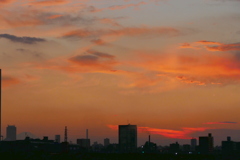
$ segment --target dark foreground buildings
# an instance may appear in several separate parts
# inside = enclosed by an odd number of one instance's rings
[[[127,124],[129,125],[119,125],[118,131],[119,141],[119,150],[122,152],[136,152],[137,148],[137,125],[133,125]]]
[[[213,153],[213,141],[214,143],[213,138],[210,132],[208,135],[208,136],[199,137],[199,152],[202,154],[209,154]]]

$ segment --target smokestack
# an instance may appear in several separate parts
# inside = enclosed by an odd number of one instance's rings
[[[88,129],[86,129],[86,139],[88,139]]]
[[[0,141],[2,141],[2,134],[1,130],[2,126],[1,125],[2,125],[1,112],[1,107],[2,101],[1,103],[2,89],[2,77],[1,68],[0,70]]]
[[[150,134],[149,136],[149,145],[150,143]]]

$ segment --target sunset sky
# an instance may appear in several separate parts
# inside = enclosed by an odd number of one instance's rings
[[[117,143],[118,134],[116,126],[130,123],[138,126],[138,145],[143,144],[151,133],[153,141],[160,145],[166,145],[177,141],[181,144],[189,143],[191,137],[204,136],[211,132],[215,139],[215,144],[219,145],[221,140],[225,140],[227,136],[232,136],[233,141],[240,141],[240,0],[234,0],[0,0],[0,67],[2,71],[2,131],[5,138],[7,125],[16,125],[18,133],[25,132],[30,132],[39,137],[49,136],[52,140],[55,134],[61,134],[63,141],[64,127],[68,126],[68,131],[69,140],[76,144],[76,138],[85,138],[85,130],[88,129],[91,142],[97,141],[102,144],[104,138],[110,138],[110,142]]]

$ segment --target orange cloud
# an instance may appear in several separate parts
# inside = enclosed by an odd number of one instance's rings
[[[90,41],[98,45],[105,45],[107,43],[101,39],[97,39]]]
[[[96,32],[92,32],[87,30],[82,29],[78,29],[80,30],[71,31],[63,35],[65,37],[89,37],[94,35],[94,37],[97,33]]]
[[[146,35],[177,35],[179,34],[179,30],[169,27],[170,28],[164,27],[153,27],[155,28],[143,27],[139,28],[135,27],[130,28],[129,26],[129,28],[125,28],[112,30],[100,30],[94,31],[86,30],[82,29],[69,32],[63,35],[65,37],[82,37],[101,36],[129,36]]]
[[[121,5],[117,5],[111,6],[107,8],[98,9],[92,6],[88,9],[90,9],[90,12],[100,12],[106,10],[120,10],[125,9],[131,7],[139,7],[140,5],[144,5],[148,3],[145,2],[140,2],[136,4],[131,4]]]
[[[237,43],[233,44],[221,44],[217,46],[206,46],[206,48],[210,51],[240,51],[240,43]]]
[[[57,5],[61,5],[69,3],[71,1],[65,0],[43,0],[41,1],[37,1],[31,2],[27,5],[39,5],[48,6]]]
[[[193,80],[182,76],[178,76],[177,79],[179,79],[181,82],[186,83],[200,85],[205,85],[205,83],[197,80]]]
[[[100,22],[105,24],[109,24],[113,26],[122,26],[114,20],[112,19],[106,18],[102,18],[104,19],[100,19]]]
[[[207,45],[221,45],[222,43],[210,41],[202,40],[200,41],[195,42],[197,43]]]
[[[172,28],[157,27],[153,28],[144,27],[140,28],[127,28],[116,30],[111,30],[107,32],[107,35],[121,36],[120,35],[132,36],[144,34],[159,35],[178,35],[179,33],[180,32],[176,29]]]
[[[212,51],[239,51],[240,49],[240,43],[226,44],[225,44],[218,42],[202,40],[201,41],[193,42],[192,44],[188,43],[185,43],[180,46],[180,48],[188,48],[199,49],[200,46],[202,46],[206,48],[207,50]],[[212,46],[213,45],[215,46]]]
[[[53,16],[49,16],[48,19],[53,19],[58,18],[64,16],[62,15],[51,15]]]
[[[184,43],[179,47],[182,48],[192,48],[192,46],[188,43]]]
[[[84,53],[86,54],[81,54],[73,56],[67,59],[59,58],[53,59],[48,61],[44,64],[33,64],[36,68],[41,69],[61,70],[70,73],[114,73],[117,71],[113,68],[119,63],[115,60],[115,56],[106,53],[90,50],[89,50]]]
[[[3,76],[2,79],[2,83],[3,87],[8,87],[12,85],[19,84],[21,81],[19,79],[9,76]]]
[[[5,27],[6,28],[13,28],[20,27],[33,26],[42,25],[43,23],[43,21],[34,16],[39,13],[41,12],[35,11],[31,11],[17,12],[12,12],[4,10],[3,12],[3,9],[0,13],[3,15],[0,15],[0,25]]]
[[[114,61],[114,56],[104,53],[99,52],[89,51],[90,54],[82,55],[78,55],[70,58],[69,61],[70,62],[74,63],[85,69],[90,70],[110,70],[114,69],[112,68],[116,63],[115,59]]]
[[[109,7],[110,10],[115,10],[124,9],[130,7],[139,7],[137,6],[148,4],[145,2],[140,2],[136,4],[119,5],[117,5]]]
[[[189,43],[184,43],[179,47],[182,48],[187,48],[196,49],[200,49],[200,48],[196,46]]]
[[[4,5],[2,4],[8,4],[13,2],[17,0],[0,0],[0,4]],[[1,5],[0,7],[1,9]]]
[[[147,84],[151,84],[156,87],[162,84],[167,84],[173,86],[180,86],[179,82],[188,84],[197,85],[213,85],[226,84],[240,82],[240,67],[239,60],[235,58],[233,54],[223,54],[219,55],[203,52],[201,54],[197,54],[179,53],[180,54],[172,53],[159,53],[155,51],[136,51],[135,53],[136,55],[133,60],[128,60],[127,65],[138,68],[138,73],[142,73],[143,77],[147,76],[146,77],[150,80],[155,80],[142,83],[140,82],[144,80],[143,78],[132,78],[134,85],[140,87],[140,86],[144,87]],[[135,77],[138,75],[131,74]]]
[[[181,139],[190,139],[192,138],[191,134],[197,132],[202,132],[209,129],[213,129],[211,128],[206,127],[192,128],[182,128],[182,130],[176,130],[166,129],[162,129],[146,127],[138,127],[138,132],[144,133],[147,132],[151,134],[155,134],[163,136],[168,138]],[[118,126],[116,125],[107,125],[110,129],[117,130],[118,130]]]

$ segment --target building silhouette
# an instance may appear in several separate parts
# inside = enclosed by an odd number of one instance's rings
[[[149,153],[156,152],[157,151],[157,147],[156,143],[151,142],[151,137],[149,134],[148,138],[148,142],[147,140],[144,145],[140,148],[142,148],[142,153]]]
[[[110,139],[109,138],[105,138],[104,141],[104,147],[108,146],[110,143]]]
[[[60,143],[61,142],[60,135],[55,135],[55,142]]]
[[[137,125],[133,125],[127,124],[129,125],[121,125],[117,126],[119,127],[118,133],[119,139],[119,148],[121,152],[135,152],[137,148]]]
[[[197,144],[197,139],[196,138],[192,138],[191,141],[191,151],[195,151]]]
[[[6,129],[6,137],[5,141],[16,141],[16,130],[17,130],[15,126],[13,125],[8,125]]]
[[[180,146],[178,142],[170,144],[169,152],[170,151],[172,153],[176,153],[180,151]]]
[[[77,144],[81,147],[87,149],[91,148],[90,147],[90,139],[77,139]]]
[[[210,132],[208,135],[208,136],[199,137],[199,152],[202,154],[209,154],[213,153],[213,147],[214,139],[211,134]]]
[[[236,152],[237,149],[237,143],[231,140],[231,137],[227,137],[227,141],[222,141],[222,153],[225,154],[233,154],[235,150]]]

